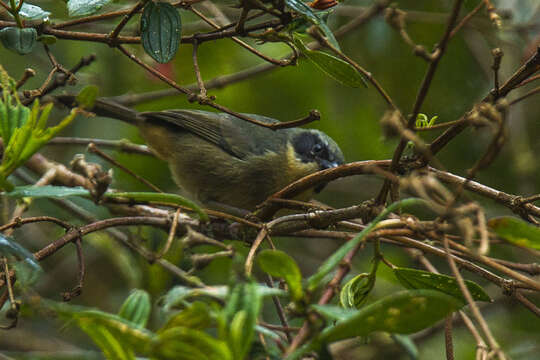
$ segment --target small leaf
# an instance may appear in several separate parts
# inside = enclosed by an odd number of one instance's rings
[[[294,41],[296,45],[305,56],[322,71],[332,78],[345,85],[355,88],[363,86],[367,88],[367,84],[358,71],[354,69],[351,65],[344,61],[324,52],[309,50],[298,37],[295,37]]]
[[[499,217],[488,220],[488,226],[500,237],[515,245],[540,250],[540,227],[535,226],[524,221],[513,217]]]
[[[302,277],[297,264],[289,255],[282,251],[278,250],[262,250],[257,257],[257,262],[260,268],[265,272],[273,276],[282,278],[286,281],[293,300],[298,301],[303,298],[302,283]]]
[[[161,63],[166,63],[173,59],[177,51],[181,38],[181,27],[182,29],[181,19],[177,9],[168,3],[161,2],[155,3],[150,0],[145,7],[141,19],[141,39],[144,50],[154,59]]]
[[[37,31],[33,28],[6,27],[0,31],[0,39],[4,47],[9,50],[16,52],[21,55],[30,53],[33,49],[37,39]]]
[[[68,12],[69,16],[73,17],[76,16],[83,16],[90,15],[100,10],[104,6],[112,0],[68,0],[67,4]]]
[[[48,20],[48,17],[52,14],[48,11],[45,11],[41,8],[38,6],[34,6],[36,5],[28,4],[25,0],[25,2],[21,7],[19,14],[23,17],[28,20]],[[17,6],[20,1],[21,0],[17,0],[16,2]]]
[[[317,339],[319,343],[328,343],[358,336],[365,336],[375,331],[383,331],[391,333],[410,334],[421,330],[444,318],[464,305],[462,301],[438,291],[421,289],[401,291],[386,297],[355,312],[346,319],[338,322],[335,326],[326,328]]]
[[[426,271],[414,269],[397,267],[393,269],[394,274],[405,287],[413,289],[429,289],[436,290],[455,297],[465,303],[466,301],[455,278],[447,275],[433,273]],[[469,280],[465,280],[465,283],[474,300],[479,301],[486,301],[490,303],[491,299],[479,285]]]
[[[399,345],[402,347],[412,360],[418,360],[419,358],[419,351],[416,345],[413,340],[409,336],[397,334],[392,334],[391,336],[394,341]]]
[[[48,45],[52,45],[56,43],[57,42],[57,38],[55,36],[51,35],[40,35],[37,40],[42,43]]]
[[[302,15],[313,24],[318,26],[331,44],[337,49],[340,49],[339,45],[335,37],[332,32],[328,27],[326,23],[318,16],[312,11],[314,10],[301,0],[285,0],[287,6]]]
[[[340,303],[342,307],[347,308],[360,308],[366,299],[369,293],[373,287],[373,283],[370,279],[370,274],[366,273],[363,273],[356,276],[347,282],[343,287],[340,293]]]
[[[150,315],[151,309],[150,296],[146,291],[138,289],[134,289],[131,293],[127,299],[125,300],[120,309],[118,315],[123,318],[136,324],[140,327],[144,328],[146,325]]]
[[[99,92],[99,88],[97,86],[93,85],[89,85],[85,87],[79,92],[79,93],[76,98],[78,104],[84,108],[87,109],[91,109],[94,105],[94,104]]]

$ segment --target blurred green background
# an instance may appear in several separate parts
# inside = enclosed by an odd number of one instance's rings
[[[210,91],[218,103],[238,112],[262,114],[285,121],[303,117],[314,108],[322,113],[321,121],[307,125],[325,131],[339,143],[348,161],[391,158],[397,141],[383,137],[379,121],[387,107],[373,87],[354,89],[346,87],[326,76],[307,60],[300,59],[298,65],[276,69],[225,88]],[[540,4],[535,0],[511,1],[492,1],[503,16],[503,28],[497,31],[483,9],[451,42],[440,64],[421,112],[438,118],[437,123],[456,120],[487,94],[493,85],[491,48],[500,47],[504,53],[499,77],[504,81],[533,54],[540,42]],[[168,273],[151,265],[102,234],[97,233],[85,238],[84,247],[88,271],[82,295],[72,302],[115,312],[132,287],[145,288],[156,299],[175,283]],[[410,112],[427,66],[379,15],[364,26],[340,39],[343,51],[374,75],[405,115]],[[540,153],[540,101],[537,95],[511,107],[508,116],[508,137],[504,149],[492,165],[478,174],[477,181],[512,194],[528,195],[540,192],[540,164],[536,154]],[[117,96],[166,89],[165,84],[152,77],[120,53],[104,44],[60,40],[50,48],[59,62],[70,69],[84,55],[96,54],[97,60],[78,74],[78,84],[59,90],[74,93],[89,83],[99,86],[101,96]],[[537,359],[540,352],[540,320],[502,294],[499,288],[487,285],[486,290],[497,301],[485,307],[484,314],[501,345],[513,359]],[[17,357],[32,358],[28,351],[42,353],[59,351],[68,356],[70,351],[95,349],[83,334],[44,318],[24,317],[15,330],[0,332],[0,348]],[[396,1],[400,9],[408,11],[407,30],[413,41],[430,49],[441,37],[452,1],[443,0]],[[201,44],[199,51],[200,70],[205,80],[258,65],[263,61],[228,39]],[[468,129],[437,156],[448,170],[462,176],[484,152],[491,138],[487,131]],[[67,247],[44,262],[46,273],[34,291],[43,296],[58,299],[59,293],[75,285],[77,263],[74,248]],[[353,205],[376,196],[382,182],[380,178],[363,176],[343,179],[330,184],[317,199],[336,207]],[[277,246],[292,255],[301,266],[304,275],[308,274],[339,245],[334,239],[275,239]],[[141,143],[136,129],[110,119],[80,117],[61,135],[107,139],[128,139]],[[20,56],[0,48],[0,62],[14,78],[19,78],[25,68],[32,67],[38,74],[26,84],[25,90],[39,87],[48,74],[50,63],[44,51],[38,46],[30,56]],[[116,159],[162,188],[172,192],[176,191],[165,164],[150,157],[113,153]],[[379,336],[367,344],[357,341],[346,345],[342,359],[384,359],[391,354],[397,359],[408,359],[387,337]],[[29,249],[36,250],[61,235],[61,231],[51,225],[26,225],[15,232],[15,237]],[[158,68],[170,73],[180,85],[195,83],[191,45],[181,45],[174,62]],[[444,335],[440,331],[419,337],[420,359],[444,359]],[[374,1],[348,1],[339,5],[329,19],[329,25],[334,29],[345,23]],[[136,105],[139,110],[178,108],[205,108],[188,102],[183,94]],[[454,335],[457,359],[474,359],[475,345],[471,335],[460,325]],[[209,285],[227,282],[229,261],[220,259],[201,271],[201,276]],[[66,164],[78,153],[85,153],[84,147],[48,146],[43,152],[51,159]],[[45,200],[34,201],[27,215],[54,214],[77,224],[77,219]],[[382,266],[374,293],[368,301],[400,289],[390,273]],[[527,263],[539,260],[504,244],[493,247],[490,255]],[[142,238],[150,249],[159,249],[167,235],[162,231],[144,228],[128,230]],[[113,187],[126,190],[148,190],[115,168]],[[395,265],[418,266],[398,248],[387,246],[382,248]],[[61,1],[39,1],[39,5],[55,14],[53,22],[68,18]],[[281,44],[268,43],[256,47],[266,54],[278,58],[289,53],[289,48]],[[206,30],[190,12],[180,10],[186,33]],[[351,274],[368,271],[371,250],[369,246],[355,261]],[[477,199],[483,204],[489,217],[511,213],[491,200]],[[80,205],[101,217],[107,216],[107,211],[85,201],[78,201]],[[182,250],[174,247],[168,256],[169,260],[182,264]],[[127,47],[151,65],[156,66],[139,46]],[[538,81],[512,92],[509,98],[514,99],[537,85]],[[102,32],[108,32],[115,22],[105,21],[90,29]],[[269,306],[264,313],[265,321],[276,321],[273,308]],[[461,15],[475,7],[480,0],[467,0]],[[118,1],[101,11],[125,7],[129,1]],[[433,131],[420,134],[428,142],[441,132]],[[136,31],[137,20],[131,20],[125,32]],[[224,4],[223,9],[227,15],[237,14],[236,10]],[[111,167],[88,152],[87,159]],[[440,270],[447,271],[444,261],[433,259]],[[467,278],[486,284],[467,273]],[[13,202],[3,206],[13,208]]]

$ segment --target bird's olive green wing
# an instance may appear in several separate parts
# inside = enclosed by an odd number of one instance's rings
[[[242,159],[250,155],[261,155],[268,151],[272,151],[276,152],[284,146],[287,140],[286,132],[281,130],[274,131],[248,122],[228,114],[224,113],[218,113],[195,110],[166,110],[168,111],[150,112],[145,112],[140,114],[145,120],[156,121],[162,121],[190,132],[216,145],[237,158]],[[248,116],[262,122],[270,123],[277,122],[277,120],[258,115],[246,114]]]

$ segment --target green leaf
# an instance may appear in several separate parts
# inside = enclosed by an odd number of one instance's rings
[[[339,306],[333,305],[322,305],[314,304],[309,307],[312,308],[325,318],[332,321],[340,321],[345,320],[351,317],[357,311],[350,308],[344,308]]]
[[[419,358],[419,351],[416,345],[413,340],[409,336],[397,334],[392,334],[391,336],[394,341],[399,345],[402,347],[412,360],[418,360]]]
[[[515,245],[540,250],[540,228],[524,221],[513,217],[500,217],[488,220],[488,226],[500,237]]]
[[[33,49],[37,39],[37,31],[33,28],[6,27],[0,31],[0,39],[3,45],[6,49],[10,50],[22,55],[30,53]]]
[[[33,254],[17,242],[16,242],[14,238],[4,235],[0,232],[0,255],[3,256],[11,255],[23,261],[28,265],[36,272],[42,272],[42,269],[38,263],[37,263]]]
[[[41,8],[38,6],[34,6],[36,5],[28,4],[25,0],[25,2],[21,7],[19,14],[20,15],[28,20],[47,20],[48,18],[51,14],[49,11],[45,11]],[[16,2],[17,6],[21,0],[17,0]]]
[[[151,307],[150,296],[146,291],[138,289],[134,289],[131,293],[129,297],[125,300],[120,309],[118,315],[123,318],[143,328],[145,327],[149,318],[151,311]]]
[[[327,25],[319,16],[314,13],[313,9],[301,0],[285,0],[286,5],[290,8],[302,15],[309,21],[315,25],[319,27],[328,40],[336,49],[340,49],[339,45],[335,37],[332,32]]]
[[[252,282],[248,283],[240,283],[232,289],[226,302],[226,306],[223,311],[223,315],[225,318],[224,325],[226,328],[220,331],[222,338],[226,338],[233,355],[233,359],[244,359],[251,347],[254,336],[256,322],[261,308],[261,297],[256,283]]]
[[[103,352],[103,353],[107,359],[122,360],[135,360],[135,356],[132,350],[127,347],[123,346],[119,340],[104,326],[96,325],[90,322],[82,321],[79,326],[94,342]]]
[[[29,197],[38,198],[59,198],[73,196],[90,197],[90,192],[84,188],[78,187],[68,187],[47,185],[39,187],[31,186],[21,186],[17,187],[12,191],[3,194],[7,196],[15,198]],[[204,221],[208,220],[206,213],[196,204],[178,195],[174,194],[143,192],[120,192],[116,193],[108,192],[102,196],[106,198],[122,198],[131,199],[135,201],[150,202],[160,202],[185,206],[193,209],[200,217]]]
[[[373,287],[373,283],[368,273],[363,273],[356,276],[347,282],[342,288],[340,294],[340,303],[342,307],[347,308],[360,308],[366,299],[369,293]]]
[[[168,3],[160,2],[155,3],[150,0],[146,5],[143,11],[140,24],[142,45],[147,54],[160,63],[166,63],[173,59],[177,51],[181,38],[181,30],[182,28],[181,19],[177,9]]]
[[[390,213],[395,210],[401,207],[406,207],[424,203],[424,201],[420,199],[411,198],[396,202],[392,204],[382,212],[357,235],[343,245],[330,256],[308,280],[308,289],[312,291],[320,285],[325,276],[329,273],[340,263],[347,253],[357,246],[374,228],[374,227]]]
[[[465,303],[466,301],[455,278],[447,275],[433,273],[426,271],[414,269],[397,267],[392,270],[397,278],[405,287],[413,289],[430,289],[439,291],[452,296],[460,300]],[[465,283],[474,300],[479,301],[486,301],[490,303],[491,299],[479,285],[469,280],[465,280]]]
[[[265,272],[273,276],[283,278],[287,283],[293,301],[298,301],[303,298],[302,281],[302,275],[294,259],[284,252],[279,250],[262,250],[257,257],[257,262],[260,268]]]
[[[94,104],[99,92],[99,88],[97,86],[93,85],[89,85],[85,87],[79,92],[79,93],[76,98],[78,104],[82,107],[86,109],[90,109],[93,108]]]
[[[60,198],[72,196],[81,196],[86,197],[90,196],[90,192],[82,187],[75,187],[55,186],[51,185],[41,186],[25,185],[27,186],[21,186],[15,187],[14,191],[3,193],[3,194],[9,197],[16,198],[22,198],[26,197],[37,198]]]
[[[334,327],[325,328],[317,340],[321,343],[328,343],[358,336],[365,336],[375,331],[383,331],[391,333],[410,334],[421,330],[446,317],[463,306],[462,301],[438,291],[421,289],[422,290],[405,290],[383,298],[355,312],[346,319],[338,322]]]
[[[55,36],[51,35],[40,35],[37,40],[42,43],[48,45],[52,45],[56,43],[57,42],[57,38]]]
[[[225,342],[214,338],[206,333],[202,331],[185,327],[173,327],[159,334],[151,344],[152,348],[151,354],[160,359],[183,360],[232,360],[233,358]]]
[[[209,306],[205,303],[201,301],[195,301],[185,309],[179,312],[170,318],[160,332],[170,328],[179,327],[183,327],[201,330],[205,329],[212,324],[212,319],[210,315],[212,311]]]
[[[355,88],[363,86],[367,88],[367,84],[360,73],[349,64],[346,62],[338,58],[324,52],[311,50],[307,48],[299,38],[295,36],[294,40],[295,44],[304,55],[323,72],[334,79],[343,84]]]
[[[161,202],[184,206],[188,207],[195,211],[203,221],[208,221],[209,219],[207,214],[197,205],[193,202],[179,195],[175,194],[164,193],[142,192],[120,192],[116,193],[110,192],[106,192],[103,196],[107,198],[124,198],[131,199],[135,201]]]
[[[68,12],[69,16],[73,17],[78,16],[83,16],[90,15],[100,10],[104,6],[112,0],[68,0],[67,4]]]

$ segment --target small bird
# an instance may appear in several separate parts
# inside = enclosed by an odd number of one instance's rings
[[[335,167],[344,163],[344,157],[337,143],[322,131],[312,129],[292,128],[274,130],[251,123],[226,113],[218,113],[196,110],[170,110],[151,112],[138,112],[110,101],[98,99],[91,111],[99,115],[119,119],[136,125],[149,146],[157,156],[167,162],[176,184],[207,206],[220,204],[246,210],[253,210],[269,196],[302,177],[321,170]],[[259,115],[244,114],[249,117],[264,123],[275,123],[279,120]],[[314,191],[310,191],[299,198],[306,201],[312,197]],[[314,192],[319,192],[324,188],[324,183],[315,188]],[[66,104],[67,96],[60,96],[60,101]]]

